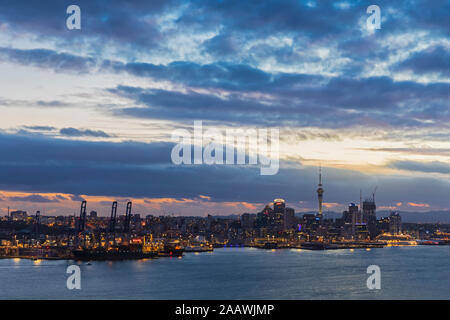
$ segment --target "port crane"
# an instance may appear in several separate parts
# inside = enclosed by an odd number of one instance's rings
[[[38,241],[39,236],[39,232],[40,216],[40,211],[37,211],[35,217],[35,240]]]
[[[116,229],[117,211],[117,201],[114,201],[112,205],[110,221],[109,228],[109,233],[112,234],[113,238],[113,245],[115,246],[116,244],[115,239],[116,233],[115,235]],[[108,240],[108,246],[109,244],[109,238]]]
[[[127,203],[125,218],[123,229],[124,234],[126,234],[130,232],[131,213],[132,206],[132,203],[131,201]]]
[[[123,227],[123,234],[125,238],[126,236],[128,243],[131,237],[130,233],[131,233],[130,227],[131,217],[132,203],[130,200],[127,204],[124,222]]]

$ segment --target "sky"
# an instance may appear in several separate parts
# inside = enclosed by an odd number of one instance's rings
[[[284,198],[289,206],[301,211],[317,210],[318,166],[322,167],[325,210],[342,211],[351,202],[359,202],[360,189],[365,199],[375,190],[378,209],[412,211],[450,210],[450,26],[448,22],[450,0],[358,1],[268,1],[206,0],[184,1],[171,0],[139,1],[9,1],[1,0],[0,6],[0,207],[4,215],[9,208],[49,214],[72,214],[78,211],[80,200],[88,200],[88,208],[107,216],[112,201],[119,200],[119,210],[125,211],[125,201],[133,200],[135,213],[161,215],[221,215],[257,212],[276,198]],[[262,176],[258,167],[247,165],[176,165],[171,161],[172,133],[178,129],[192,130],[194,121],[203,121],[204,128],[279,129],[280,167],[276,175]],[[81,8],[81,30],[70,30],[66,27],[67,7],[74,4]],[[366,8],[374,3],[381,8],[381,29],[368,29]]]

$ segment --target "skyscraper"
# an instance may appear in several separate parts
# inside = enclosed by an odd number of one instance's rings
[[[319,172],[319,182],[317,192],[318,196],[319,208],[319,213],[318,215],[320,219],[322,219],[323,209],[322,211],[323,197],[324,190],[322,187],[321,171],[321,167],[320,165]]]
[[[392,234],[397,235],[402,233],[401,216],[396,212],[391,212],[389,218],[389,232]]]

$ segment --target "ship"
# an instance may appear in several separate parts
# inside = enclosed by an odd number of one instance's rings
[[[98,260],[130,260],[147,259],[157,257],[158,253],[158,246],[154,244],[152,240],[148,241],[144,236],[144,240],[137,238],[132,240],[127,244],[114,245],[105,247],[100,246],[93,248],[78,248],[72,251],[73,256],[75,260],[89,261]]]
[[[192,244],[185,247],[184,252],[210,252],[214,250],[212,245],[208,244]]]
[[[327,245],[325,243],[319,242],[303,242],[300,247],[301,249],[312,250],[323,250],[327,249]]]
[[[410,235],[404,234],[397,234],[385,233],[376,237],[376,240],[382,242],[386,243],[386,246],[390,247],[391,246],[414,246],[418,245],[418,242],[411,237]]]
[[[162,244],[159,249],[157,254],[159,255],[157,256],[170,257],[180,257],[183,255],[184,251],[184,247],[183,247],[177,242],[167,242],[163,244]]]
[[[72,252],[75,260],[87,261],[116,260],[133,260],[153,258],[157,256],[157,252],[150,250],[146,250],[142,247],[128,245],[130,246],[120,246],[108,248],[101,247],[97,248],[84,248],[73,250]]]

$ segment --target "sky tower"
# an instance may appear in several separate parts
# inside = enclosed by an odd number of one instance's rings
[[[322,219],[323,209],[322,211],[323,197],[324,190],[322,187],[321,170],[321,165],[319,168],[319,182],[317,192],[318,196],[319,208],[319,215],[318,215],[320,219]]]

